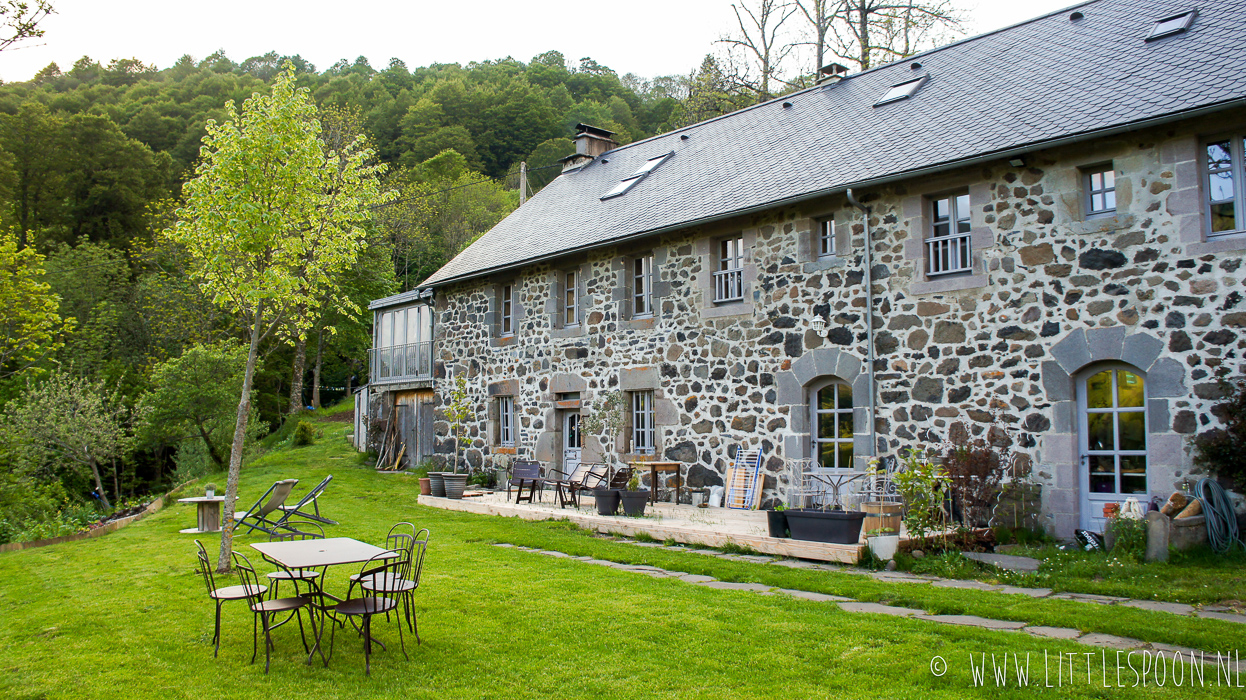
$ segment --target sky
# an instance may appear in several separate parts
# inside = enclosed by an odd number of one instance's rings
[[[25,81],[53,61],[66,71],[84,54],[103,64],[115,58],[135,58],[164,69],[186,53],[198,60],[221,48],[236,62],[274,50],[281,54],[299,54],[323,70],[342,58],[367,57],[374,68],[384,68],[394,56],[411,68],[432,63],[464,63],[510,56],[523,61],[550,50],[561,51],[572,65],[587,56],[623,75],[631,72],[643,77],[686,73],[696,68],[734,21],[730,0],[626,0],[616,3],[573,3],[548,0],[450,0],[362,0],[326,2],[322,0],[215,0],[209,3],[168,0],[50,0],[57,12],[41,25],[47,34],[0,53],[0,81]],[[993,30],[1074,4],[1074,0],[953,0],[967,16],[971,35]]]

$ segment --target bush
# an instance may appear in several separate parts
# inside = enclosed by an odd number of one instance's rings
[[[983,439],[970,440],[966,429],[951,431],[951,445],[941,456],[943,466],[947,473],[951,488],[960,506],[962,524],[966,527],[978,527],[986,524],[1000,489],[1000,483],[1004,472],[999,454]]]
[[[1145,553],[1147,541],[1147,529],[1145,520],[1117,516],[1111,519],[1109,525],[1115,536],[1112,554],[1119,556],[1128,556],[1138,561],[1143,560]]]
[[[1210,412],[1220,420],[1221,426],[1199,433],[1195,440],[1195,462],[1220,476],[1230,478],[1241,484],[1246,483],[1246,380],[1240,378],[1236,383],[1224,382],[1229,390],[1226,400],[1213,406]]]
[[[316,436],[316,432],[314,428],[310,423],[303,421],[299,421],[294,431],[292,443],[295,447],[302,446],[306,446],[314,444]]]

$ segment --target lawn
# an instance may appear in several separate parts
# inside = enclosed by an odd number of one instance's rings
[[[334,481],[322,502],[327,515],[343,522],[330,533],[376,542],[399,519],[433,530],[424,579],[417,596],[423,646],[409,645],[410,663],[394,649],[375,653],[371,677],[365,677],[359,639],[341,633],[329,668],[305,665],[295,628],[278,629],[271,675],[250,662],[250,619],[240,603],[225,606],[221,658],[211,656],[212,609],[193,566],[193,538],[176,531],[194,522],[193,506],[176,505],[106,537],[0,555],[0,698],[288,697],[649,698],[898,698],[1031,697],[1034,693],[1079,697],[1246,697],[1242,689],[1104,688],[1086,682],[1084,657],[1076,657],[1080,681],[1059,689],[973,688],[968,655],[1015,653],[1032,657],[1030,686],[1043,685],[1042,655],[1093,651],[1079,644],[881,616],[847,613],[830,604],[707,588],[491,545],[506,542],[769,585],[825,592],[919,607],[1100,631],[1215,649],[1241,645],[1241,625],[1079,603],[879,582],[859,575],[804,571],[647,548],[590,536],[563,523],[535,523],[442,511],[416,505],[417,483],[406,475],[377,474],[347,447],[342,423],[322,423],[324,437],[311,448],[279,446],[243,469],[243,506],[278,478],[297,477],[305,488],[332,472]],[[947,674],[937,678],[929,671],[933,654],[948,661]],[[328,587],[341,589],[349,568],[329,571]],[[381,640],[397,641],[393,623],[375,626]],[[255,537],[240,536],[236,548],[248,554]]]

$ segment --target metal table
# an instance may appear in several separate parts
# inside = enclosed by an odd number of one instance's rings
[[[179,530],[184,534],[201,534],[217,532],[221,531],[221,504],[226,499],[222,496],[206,496],[177,499],[181,503],[195,503],[197,507],[197,527]]]
[[[826,468],[815,468],[803,473],[805,477],[829,486],[832,492],[833,501],[832,508],[837,509],[843,509],[840,493],[843,486],[865,476],[868,472],[848,469]]]

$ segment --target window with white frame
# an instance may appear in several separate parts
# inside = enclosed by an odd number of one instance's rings
[[[515,405],[513,396],[501,396],[497,398],[498,420],[498,444],[507,447],[515,447]]]
[[[373,381],[382,381],[391,379],[432,376],[432,310],[427,304],[421,304],[411,307],[377,312],[374,345],[371,354]]]
[[[1246,146],[1246,135],[1236,134],[1232,136],[1211,140],[1206,145],[1206,209],[1208,238],[1246,231]]]
[[[719,241],[717,253],[717,269],[714,273],[715,290],[714,301],[719,302],[739,301],[743,299],[743,255],[744,241],[743,236],[737,235]]]
[[[570,271],[564,274],[563,305],[563,327],[570,327],[577,326],[580,320],[579,305],[578,272]]]
[[[817,242],[817,251],[818,257],[833,257],[836,253],[836,248],[835,244],[836,230],[834,219],[828,219],[817,221],[817,229],[818,233]]]
[[[1086,212],[1087,216],[1093,216],[1114,213],[1116,209],[1115,180],[1114,170],[1110,163],[1084,169],[1083,177],[1083,185],[1085,193]]]
[[[511,283],[502,286],[499,296],[500,315],[499,330],[500,335],[505,336],[510,336],[514,334],[514,287]]]
[[[651,254],[638,256],[631,260],[632,296],[632,318],[645,318],[653,316],[654,312],[653,305],[653,257]]]
[[[854,418],[852,389],[850,385],[838,380],[832,380],[819,388],[810,395],[810,417],[812,425],[813,455],[821,467],[847,469],[853,467],[854,437]]]
[[[652,391],[637,391],[632,393],[632,453],[650,455],[655,453],[655,420],[654,399]]]
[[[968,192],[931,199],[931,227],[927,242],[927,275],[932,276],[971,271],[972,258],[971,245],[971,208]]]

